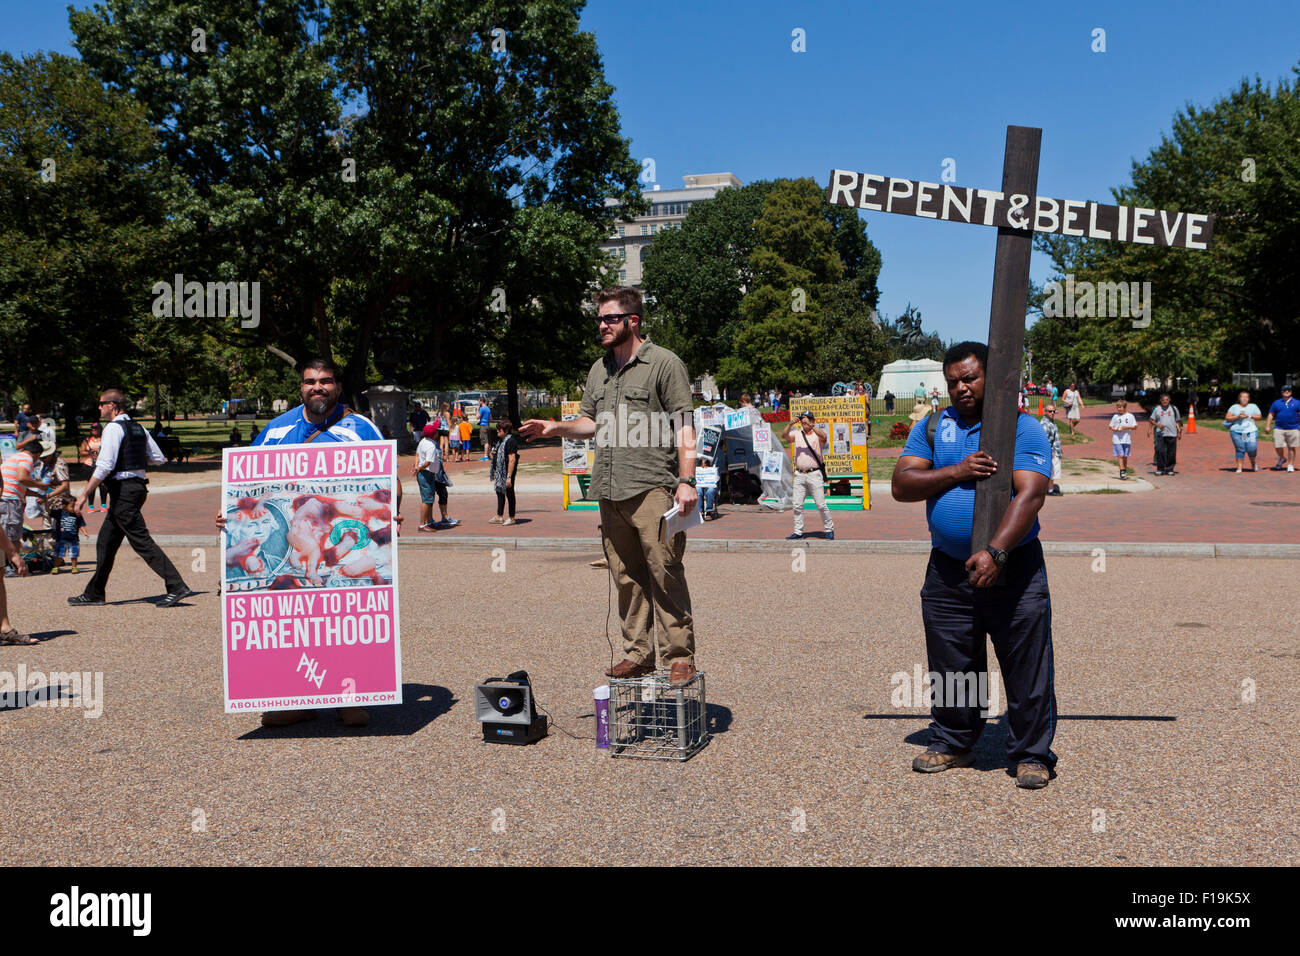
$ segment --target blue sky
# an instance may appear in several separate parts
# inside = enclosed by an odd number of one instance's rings
[[[944,158],[956,159],[956,184],[997,189],[1007,124],[1038,126],[1044,129],[1038,193],[1059,198],[1110,201],[1110,188],[1128,182],[1132,160],[1144,158],[1184,105],[1207,105],[1248,76],[1274,83],[1300,61],[1300,4],[1289,2],[906,4],[835,2],[633,2],[592,0],[583,14],[583,27],[595,33],[635,157],[653,158],[662,188],[680,187],[683,174],[730,171],[746,182],[764,178],[810,176],[824,186],[833,167],[938,182]],[[873,213],[867,217],[868,233],[883,255],[881,310],[893,317],[910,301],[922,311],[926,327],[949,339],[986,335],[996,229]],[[3,49],[14,54],[53,49],[73,54],[63,0],[0,0]],[[1106,53],[1092,52],[1094,28],[1105,29]],[[794,29],[806,31],[806,53],[791,51]],[[1048,262],[1035,253],[1034,279],[1048,278]]]

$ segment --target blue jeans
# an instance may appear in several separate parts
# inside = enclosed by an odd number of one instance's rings
[[[716,508],[717,486],[711,487],[700,487],[698,490],[699,508],[702,515],[709,514],[717,514]]]
[[[1243,435],[1231,430],[1230,435],[1234,446],[1236,459],[1239,461],[1244,459],[1247,454],[1253,457],[1257,455],[1257,432],[1253,432],[1248,435]]]

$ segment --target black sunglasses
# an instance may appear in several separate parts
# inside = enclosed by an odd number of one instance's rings
[[[597,322],[598,326],[607,323],[612,324],[616,321],[639,315],[639,313],[619,313],[597,316]]]

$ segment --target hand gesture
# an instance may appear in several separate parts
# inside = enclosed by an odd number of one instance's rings
[[[527,440],[540,437],[544,438],[553,436],[559,423],[547,420],[532,419],[522,423],[517,431],[520,436]]]

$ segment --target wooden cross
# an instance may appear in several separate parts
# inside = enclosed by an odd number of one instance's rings
[[[1011,498],[1015,438],[1019,413],[1018,396],[1033,233],[1037,232],[1194,249],[1208,249],[1212,236],[1213,216],[1036,196],[1042,129],[1008,125],[1001,191],[966,188],[832,169],[826,201],[848,207],[998,227],[988,339],[989,355],[987,364],[980,447],[1002,466],[994,475],[977,483],[971,553],[985,549],[998,527]]]

